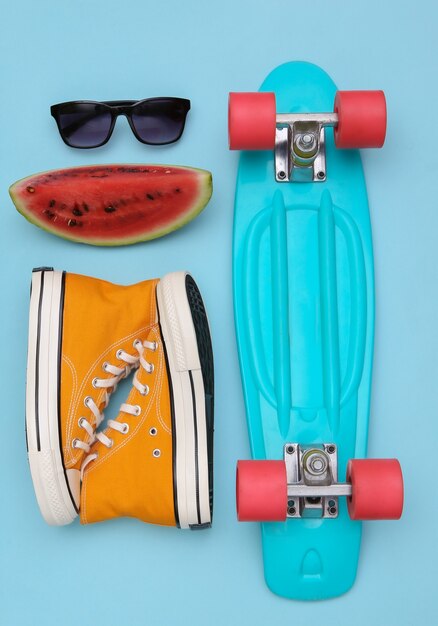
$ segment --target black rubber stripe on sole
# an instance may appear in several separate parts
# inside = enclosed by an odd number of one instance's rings
[[[67,475],[67,471],[65,466],[63,449],[61,419],[61,378],[62,356],[63,323],[64,304],[65,296],[65,288],[66,272],[64,271],[62,275],[59,311],[58,338],[57,372],[57,409],[58,431],[58,442],[60,454],[63,466],[64,476],[70,499],[77,514],[79,511],[72,493]]]
[[[207,439],[208,472],[210,509],[211,521],[213,516],[213,449],[214,427],[214,368],[212,344],[208,320],[203,300],[198,287],[192,276],[187,275],[185,281],[186,287],[186,291],[196,335],[197,345],[204,386]],[[189,526],[193,529],[209,528],[212,522],[204,524]],[[189,374],[192,382],[191,373]]]
[[[24,428],[25,432],[26,448],[28,454],[29,451],[29,442],[27,428],[27,409],[25,412]],[[32,280],[30,283],[30,301],[31,303],[32,295]]]
[[[39,364],[40,342],[41,320],[42,304],[44,285],[44,271],[41,271],[41,277],[39,299],[38,309],[37,328],[36,354],[35,359],[35,420],[37,443],[37,450],[41,451],[40,433],[39,424]]]

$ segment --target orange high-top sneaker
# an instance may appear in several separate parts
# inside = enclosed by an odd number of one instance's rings
[[[26,428],[29,462],[36,495],[42,515],[49,524],[60,525],[70,523],[77,515],[80,499],[80,472],[83,461],[95,439],[95,431],[103,419],[103,411],[118,381],[126,376],[139,364],[139,354],[132,344],[138,338],[145,339],[156,326],[157,315],[155,291],[158,280],[151,280],[128,286],[118,286],[98,279],[57,271],[50,268],[42,268],[33,271],[31,291],[26,400]]]
[[[106,430],[99,433],[90,453],[84,461],[80,514],[82,523],[91,523],[121,516],[135,517],[146,522],[183,528],[205,528],[211,526],[212,512],[213,397],[213,361],[208,322],[201,295],[192,277],[184,272],[168,274],[158,282],[154,324],[136,336],[134,347],[139,359],[139,367],[134,376],[132,389],[117,418],[109,421]]]

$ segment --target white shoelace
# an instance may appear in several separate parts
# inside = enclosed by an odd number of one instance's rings
[[[157,348],[158,343],[136,339],[132,345],[137,351],[137,355],[131,355],[122,350],[117,351],[117,358],[128,364],[122,368],[105,362],[102,368],[113,376],[105,379],[95,378],[92,385],[96,388],[111,388],[110,394],[105,391],[103,409],[107,407],[111,393],[115,391],[118,382],[129,375],[132,370],[141,367],[148,373],[153,373],[153,364],[148,362],[144,357],[145,348],[154,352]],[[92,426],[85,418],[80,418],[79,425],[90,435],[87,443],[77,440],[74,446],[82,449],[88,453],[93,443],[98,440],[109,449],[113,446],[113,440],[102,432],[95,435],[95,431],[104,419],[104,414],[99,409],[90,396],[84,400],[85,405],[90,409],[95,417],[96,426],[94,430]],[[107,429],[112,429],[124,434],[129,433],[129,424],[110,419],[107,423]],[[139,417],[141,413],[141,406],[123,403],[120,408],[120,412]],[[133,386],[144,396],[149,393],[149,387],[138,380],[138,372],[136,372],[133,379]],[[87,465],[98,457],[98,453],[91,453],[85,458],[81,467],[81,479]]]

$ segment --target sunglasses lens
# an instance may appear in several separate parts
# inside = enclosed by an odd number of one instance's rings
[[[162,144],[174,142],[179,138],[183,131],[187,110],[183,103],[169,99],[157,99],[159,98],[136,105],[131,114],[131,120],[137,134],[141,140],[151,144]]]
[[[61,135],[70,146],[80,148],[95,147],[103,143],[107,138],[111,128],[112,119],[111,114],[106,107],[99,104],[89,103],[72,103],[71,105],[67,104],[57,113],[57,118]]]

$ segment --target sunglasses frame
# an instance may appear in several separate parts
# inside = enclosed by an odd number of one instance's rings
[[[189,99],[174,97],[155,97],[139,100],[125,100],[103,101],[81,100],[59,103],[51,106],[50,111],[56,122],[59,133],[64,143],[70,147],[78,149],[91,149],[100,147],[106,144],[110,139],[114,129],[116,121],[119,116],[123,116],[127,118],[131,130],[138,141],[147,145],[166,145],[174,143],[180,139],[184,131],[187,115],[191,107],[191,103]],[[106,108],[111,115],[111,122],[107,137],[101,143],[90,146],[78,146],[72,145],[64,135],[63,129],[61,129],[59,116],[62,112],[63,107],[75,104],[87,104],[100,105]],[[157,143],[145,141],[138,134],[132,120],[132,114],[137,106],[149,102],[157,103],[161,101],[171,101],[183,107],[184,113],[181,130],[178,136],[170,141]]]

